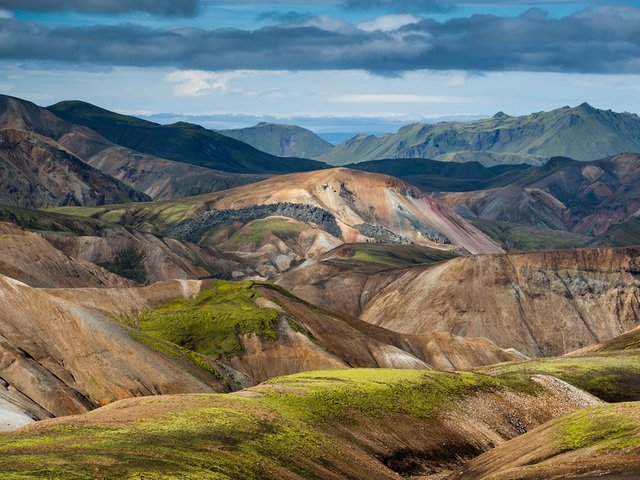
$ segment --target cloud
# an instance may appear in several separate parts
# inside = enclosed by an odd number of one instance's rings
[[[406,14],[399,14],[397,15],[388,15],[379,17],[371,21],[361,23],[357,26],[362,30],[372,32],[378,30],[384,32],[389,32],[397,30],[402,27],[420,22],[423,19],[414,15]]]
[[[516,71],[595,73],[640,73],[640,7],[602,7],[583,11],[561,18],[553,18],[537,8],[518,16],[474,15],[442,21],[425,19],[389,30],[366,31],[356,25],[327,17],[317,17],[301,24],[271,26],[256,30],[223,29],[207,30],[186,28],[162,30],[130,25],[78,27],[39,24],[9,19],[0,20],[0,60],[65,62],[77,65],[166,66],[187,70],[225,71],[232,70],[363,70],[382,75],[390,75],[413,70],[459,70],[471,72]]]
[[[193,16],[197,13],[199,4],[198,0],[0,0],[0,8],[14,10],[44,12],[69,11],[75,11],[85,13],[103,13],[112,14],[132,12],[141,12],[158,15],[175,16]]]
[[[241,71],[241,70],[221,73],[195,70],[173,71],[165,77],[166,81],[177,83],[177,85],[174,89],[174,95],[186,97],[204,95],[213,91],[219,91],[225,93],[241,93],[239,89],[232,90],[229,85],[232,80],[255,75],[254,71]]]

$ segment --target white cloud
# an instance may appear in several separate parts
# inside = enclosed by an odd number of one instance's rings
[[[195,70],[173,71],[165,77],[165,80],[173,83],[177,83],[173,90],[174,95],[183,97],[198,96],[217,91],[227,93],[231,91],[229,84],[232,80],[254,75],[254,72],[240,70],[236,71],[219,73]],[[236,93],[240,93],[237,89],[232,91]]]
[[[375,31],[390,32],[397,30],[404,26],[420,22],[423,18],[410,14],[400,14],[396,15],[390,15],[382,16],[370,21],[361,23],[357,27],[364,31],[371,32]]]
[[[14,14],[12,12],[2,9],[0,9],[0,19],[10,19],[14,18]]]
[[[342,95],[334,98],[334,101],[345,103],[436,103],[440,104],[453,103],[461,103],[469,100],[458,97],[450,96],[433,96],[404,94],[356,94],[352,95]]]

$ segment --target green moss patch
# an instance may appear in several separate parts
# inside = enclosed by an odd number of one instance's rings
[[[624,405],[599,407],[582,410],[562,419],[560,433],[558,440],[561,451],[572,451],[580,449],[594,447],[602,451],[619,451],[623,450],[640,454],[640,412],[637,405],[628,404]]]
[[[271,217],[265,219],[255,220],[245,225],[235,232],[224,242],[215,246],[222,250],[237,250],[246,247],[254,249],[262,245],[268,241],[272,235],[286,242],[296,239],[302,231],[308,228],[303,224],[288,219],[277,217]]]
[[[280,313],[272,309],[257,307],[255,300],[259,295],[256,284],[252,282],[237,283],[217,280],[212,288],[203,292],[193,299],[181,298],[143,311],[132,321],[132,326],[149,335],[172,343],[189,350],[216,359],[222,356],[239,352],[241,348],[239,335],[254,333],[266,340],[277,340],[276,324]]]
[[[616,353],[599,354],[587,357],[564,357],[541,359],[511,363],[483,369],[486,373],[501,375],[522,375],[545,374],[557,377],[605,401],[614,402],[636,401],[640,400],[640,355],[636,352],[614,352]]]

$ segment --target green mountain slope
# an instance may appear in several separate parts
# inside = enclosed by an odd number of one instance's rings
[[[549,157],[562,155],[581,160],[591,160],[626,152],[640,151],[640,118],[635,114],[599,110],[585,103],[573,108],[567,106],[548,112],[540,112],[525,116],[512,117],[500,112],[492,118],[469,122],[444,122],[433,125],[415,124],[403,127],[395,134],[390,134],[380,137],[360,135],[338,146],[319,159],[335,165],[390,158],[435,158],[440,156],[444,160],[460,160],[475,159],[492,164],[500,161],[500,156],[486,157],[486,152],[515,154],[527,156]],[[480,156],[476,158],[472,155],[446,156],[457,152],[481,152]],[[514,158],[508,154],[501,159],[506,163],[514,163]],[[535,162],[525,158],[526,163],[539,163],[539,159]]]
[[[334,147],[311,131],[298,126],[277,124],[262,122],[253,127],[238,129],[221,130],[220,133],[248,144],[259,150],[277,156],[290,157],[315,158],[327,153]]]
[[[243,173],[281,173],[316,170],[326,167],[323,163],[306,159],[285,159],[262,152],[244,143],[194,124],[180,122],[169,125],[162,125],[129,116],[117,114],[90,104],[78,101],[65,101],[48,107],[48,110],[67,121],[86,126],[97,132],[112,142],[140,152],[168,159],[228,172]]]

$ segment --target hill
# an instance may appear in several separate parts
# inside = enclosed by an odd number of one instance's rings
[[[414,185],[426,192],[436,192],[471,191],[505,186],[519,177],[522,172],[532,167],[525,165],[512,165],[508,164],[486,167],[479,162],[471,161],[465,163],[449,162],[415,158],[409,159],[401,159],[394,159],[367,161],[348,165],[347,168],[394,176]]]
[[[64,101],[48,107],[48,110],[63,119],[78,125],[83,125],[97,132],[111,142],[139,152],[167,159],[227,172],[259,174],[268,173],[285,173],[320,169],[327,167],[323,163],[305,159],[286,159],[267,154],[237,140],[194,124],[180,122],[169,125],[162,125],[130,116],[118,114],[84,102],[76,101]]]
[[[238,252],[268,254],[271,259],[280,254],[289,255],[288,268],[292,261],[308,257],[309,252],[324,252],[344,242],[416,243],[448,250],[457,247],[473,252],[497,252],[501,249],[468,223],[438,201],[425,196],[420,190],[393,177],[345,169],[326,170],[275,177],[259,183],[209,195],[172,202],[164,202],[151,205],[117,206],[94,210],[72,209],[62,211],[73,214],[106,218],[157,233],[193,242],[214,245]],[[280,251],[260,248],[274,243],[269,240],[271,232],[280,232],[274,240]],[[283,242],[288,245],[295,244],[294,255],[283,249]],[[271,217],[292,219],[285,224],[277,218],[273,218],[268,224],[262,221]],[[262,223],[243,228],[255,220]]]
[[[230,137],[248,144],[259,150],[276,156],[287,157],[314,158],[318,157],[330,151],[335,146],[321,138],[311,131],[298,126],[277,124],[262,122],[253,127],[237,129],[220,130],[219,133]]]
[[[84,412],[119,399],[137,396],[234,390],[259,383],[271,377],[316,369],[347,369],[356,367],[432,369],[431,363],[446,370],[483,365],[515,359],[514,355],[482,339],[464,339],[447,334],[399,335],[353,318],[335,316],[302,301],[280,288],[256,282],[200,281],[174,280],[132,289],[131,284],[121,279],[118,288],[84,288],[36,289],[0,274],[1,337],[0,350],[5,360],[0,366],[0,397],[30,418],[39,419]],[[102,276],[118,285],[105,271]],[[85,271],[96,274],[96,267]],[[38,316],[38,311],[51,313]]]
[[[206,193],[249,183],[265,178],[265,175],[232,174],[143,154],[114,144],[91,129],[63,120],[49,111],[30,102],[18,98],[0,95],[0,130],[4,129],[17,130],[36,134],[45,142],[54,144],[66,154],[71,154],[106,174],[120,180],[130,187],[159,200]],[[38,196],[35,192],[31,201],[20,205],[27,207],[38,201]]]
[[[186,395],[124,400],[85,415],[45,421],[9,434],[0,435],[0,448],[11,455],[0,456],[0,466],[5,474],[20,476],[33,470],[32,459],[37,456],[39,473],[43,476],[70,478],[87,475],[117,478],[144,476],[212,479],[353,478],[395,479],[400,476],[431,475],[449,472],[468,459],[553,418],[600,402],[554,379],[513,379],[463,373],[443,373],[378,369],[306,373],[277,379],[233,395]]]
[[[426,124],[414,124],[403,127],[396,133],[379,137],[360,135],[337,146],[319,159],[333,165],[343,165],[370,160],[401,158],[438,158],[444,160],[477,160],[489,167],[498,163],[528,163],[539,165],[542,157],[564,156],[582,160],[592,160],[622,153],[640,151],[640,117],[634,114],[599,110],[585,103],[573,108],[567,106],[548,112],[540,112],[524,116],[513,117],[500,112],[492,118],[468,122],[444,122],[432,125]],[[480,153],[476,157],[473,152]]]

